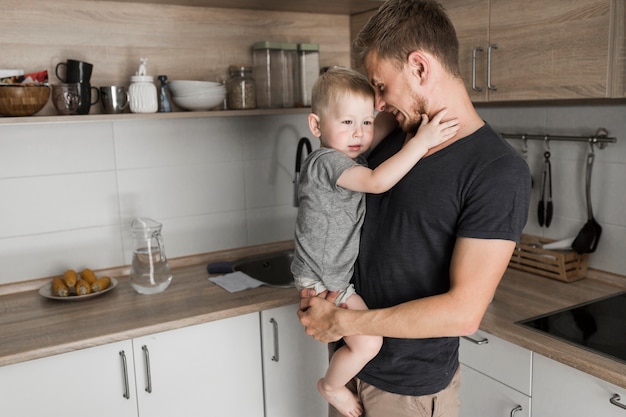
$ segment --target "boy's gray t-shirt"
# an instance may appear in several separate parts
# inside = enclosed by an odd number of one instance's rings
[[[367,165],[364,158],[352,159],[340,152],[327,148],[320,148],[309,155],[302,165],[299,186],[299,205],[295,233],[295,254],[291,269],[296,280],[300,277],[320,279],[328,290],[333,291],[343,290],[352,278],[354,265],[359,249],[360,230],[365,214],[365,202],[364,193],[352,191],[338,186],[337,180],[345,170],[356,165]]]

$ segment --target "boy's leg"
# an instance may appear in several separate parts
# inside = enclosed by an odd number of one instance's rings
[[[378,353],[382,344],[382,338],[375,336],[352,336],[343,338],[346,345],[337,350],[331,358],[329,368],[325,377],[318,382],[318,389],[325,399],[337,409],[344,416],[356,417],[362,414],[362,407],[353,393],[345,386],[362,368],[368,362]],[[347,303],[349,309],[368,309],[361,297],[355,294],[348,298]]]

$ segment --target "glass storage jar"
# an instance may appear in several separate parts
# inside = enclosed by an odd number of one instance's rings
[[[308,107],[311,106],[311,98],[312,88],[320,73],[319,52],[319,45],[312,43],[303,43],[298,45],[298,89],[299,95],[296,101],[296,105]]]
[[[282,99],[281,103],[282,107],[289,108],[294,107],[296,100],[299,95],[297,78],[298,80],[298,48],[296,43],[290,43],[285,42],[281,43],[283,64],[282,71]]]
[[[229,78],[226,83],[227,93],[227,108],[236,110],[241,109],[253,109],[257,107],[256,90],[256,86],[255,81],[252,75],[252,67],[237,65],[231,65],[229,68]]]
[[[283,65],[282,46],[281,42],[260,41],[252,45],[253,63],[256,86],[257,106],[261,108],[273,108],[282,107],[282,69]]]

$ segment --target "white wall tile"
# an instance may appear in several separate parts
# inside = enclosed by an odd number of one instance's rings
[[[4,200],[0,207],[0,237],[8,237],[51,232],[98,226],[117,225],[119,221],[115,172],[96,172],[71,175],[58,175],[0,180],[0,194]]]
[[[178,165],[203,165],[213,162],[236,161],[242,159],[241,136],[237,133],[239,124],[232,124],[232,118],[207,118],[203,119],[179,119],[149,120],[138,123],[131,121],[115,121],[115,142],[117,158],[117,168],[121,170],[132,168]]]
[[[54,124],[26,124],[1,126],[0,135],[0,178],[13,178],[27,176],[44,175],[111,170],[115,168],[112,127],[110,123],[70,124],[56,123]]]
[[[297,209],[290,205],[284,206],[267,207],[248,210],[248,223],[247,227],[248,231],[248,240],[250,245],[279,241],[290,240],[294,238],[295,222],[297,213]]]
[[[94,227],[51,233],[41,233],[33,235],[0,239],[0,262],[2,266],[0,274],[0,284],[57,275],[69,268],[78,270],[88,267],[92,269],[101,269],[125,264],[121,247],[121,239],[119,227],[115,226]]]

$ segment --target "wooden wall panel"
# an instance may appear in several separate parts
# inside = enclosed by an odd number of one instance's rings
[[[228,65],[235,63],[252,64],[250,45],[259,40],[280,40],[290,42],[314,42],[320,44],[320,66],[349,65],[349,15],[342,15],[213,8],[81,0],[33,0],[26,2],[19,0],[0,0],[0,26],[2,30],[0,68],[22,68],[26,71],[49,70],[50,82],[58,82],[54,74],[56,64],[69,58],[87,61],[95,65],[91,85],[129,84],[129,78],[137,69],[140,57],[147,57],[149,75],[167,74],[170,79],[220,80],[226,77]],[[39,114],[55,114],[50,104]],[[92,113],[100,110],[100,106],[92,106]]]

